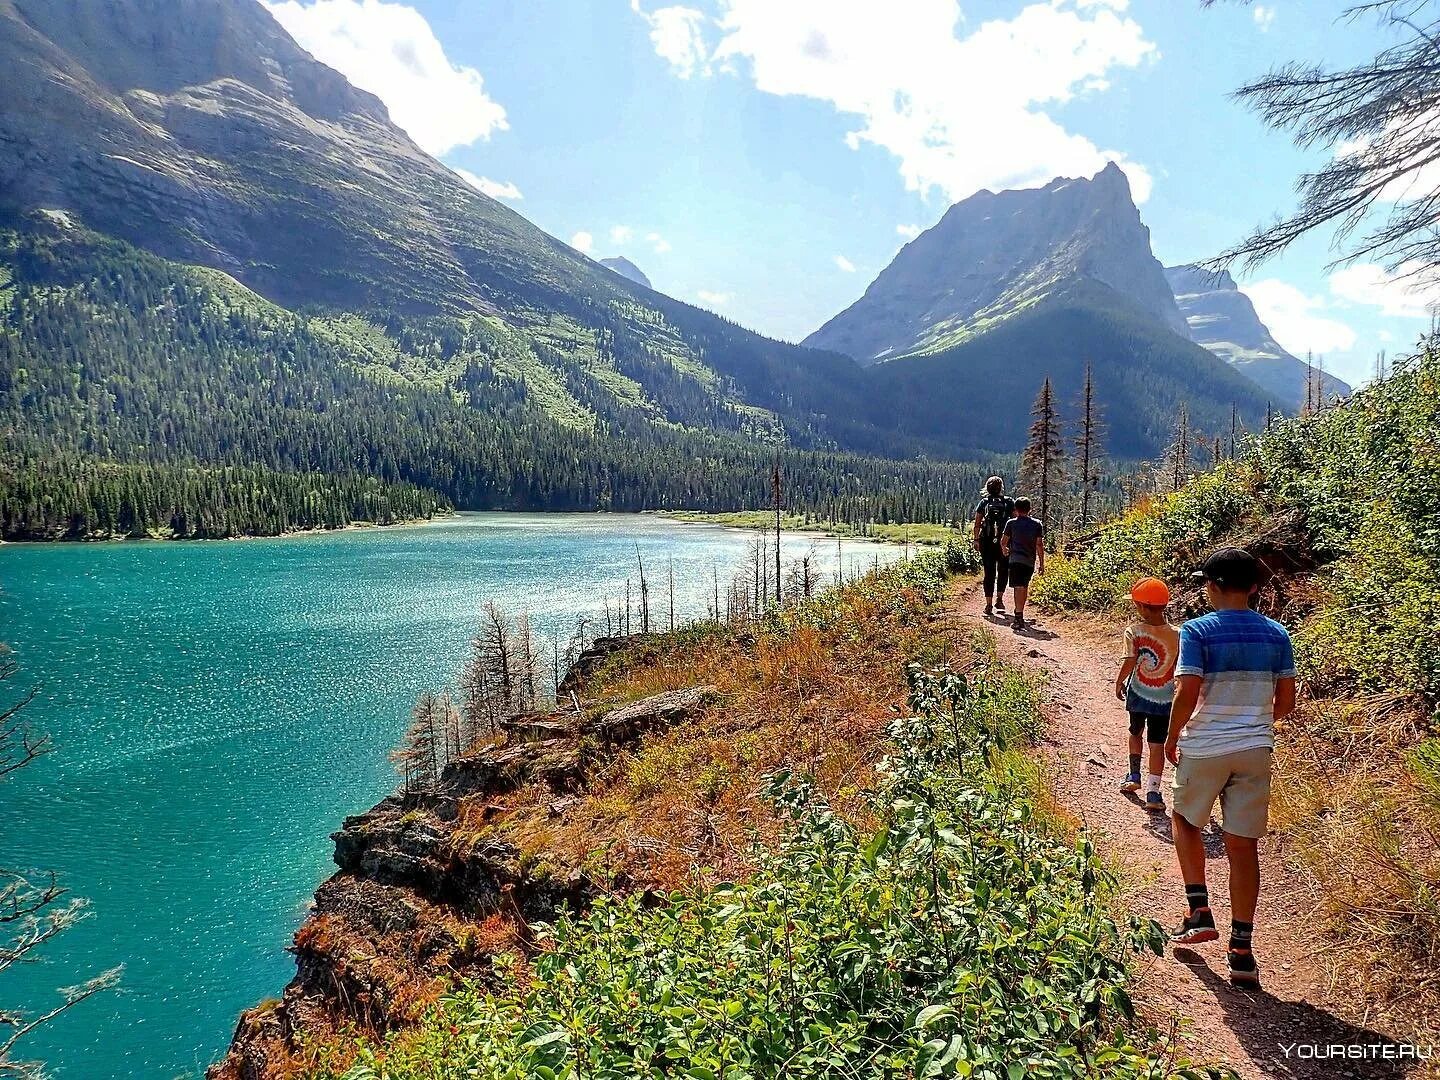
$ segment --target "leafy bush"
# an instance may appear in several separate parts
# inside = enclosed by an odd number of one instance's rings
[[[1154,923],[1117,925],[1103,902],[1109,883],[1087,839],[1076,842],[1035,815],[1024,775],[990,763],[1032,735],[1038,713],[1033,684],[983,661],[972,674],[911,669],[912,716],[896,721],[876,807],[881,827],[866,835],[834,814],[806,781],[779,773],[768,784],[767,795],[791,820],[787,841],[747,883],[669,894],[657,907],[639,898],[598,903],[586,916],[558,923],[528,973],[528,988],[491,993],[469,986],[443,1000],[421,1028],[362,1051],[345,1080],[471,1076],[552,1080],[682,1076],[703,1080],[773,1077],[982,1077],[1163,1076],[1170,1070],[1134,1038],[1124,959],[1129,950],[1160,945]]]
[[[1146,575],[1176,580],[1192,569],[1203,552],[1245,520],[1252,519],[1267,505],[1258,483],[1258,474],[1252,466],[1232,461],[1197,479],[1177,493],[1153,497],[1105,528],[1079,558],[1051,557],[1046,575],[1036,578],[1031,595],[1041,607],[1108,611],[1123,606],[1135,579]]]

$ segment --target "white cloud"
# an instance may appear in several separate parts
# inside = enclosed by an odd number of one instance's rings
[[[497,199],[520,200],[524,197],[514,182],[499,182],[459,167],[449,166],[452,170],[470,185],[489,197]]]
[[[908,240],[916,238],[922,230],[918,225],[910,224],[897,224],[896,229],[897,235]]]
[[[726,292],[718,292],[701,289],[697,291],[696,295],[703,303],[711,307],[723,307],[733,299],[733,294]]]
[[[657,232],[649,232],[646,238],[655,253],[660,254],[668,253],[671,249],[671,243]]]
[[[1401,274],[1391,273],[1373,263],[1348,267],[1335,273],[1328,279],[1331,294],[1342,301],[1379,308],[1382,316],[1392,318],[1429,318],[1433,312],[1440,311],[1440,283],[1412,275],[1423,268],[1416,266],[1401,267]]]
[[[582,230],[574,233],[569,242],[572,247],[583,253],[589,254],[594,249],[594,239],[592,233]]]
[[[854,273],[856,269],[855,265],[843,255],[835,255],[834,262],[837,268],[846,273]]]
[[[1277,279],[1265,279],[1245,286],[1243,291],[1250,297],[1260,317],[1280,344],[1293,353],[1301,356],[1308,351],[1319,354],[1348,350],[1356,344],[1357,334],[1349,325],[1326,315],[1328,305],[1324,296],[1312,296],[1293,286]]]
[[[439,155],[508,127],[504,108],[486,94],[481,74],[473,68],[451,63],[425,17],[413,7],[384,0],[280,0],[266,5],[272,14],[297,41],[317,59],[343,73],[355,86],[374,93],[386,104],[393,120],[427,152]]]
[[[633,231],[629,226],[623,225],[615,225],[610,230],[610,237],[612,241],[617,244],[623,244],[629,242],[633,236]]]
[[[719,0],[719,40],[713,50],[705,49],[702,17],[691,8],[659,10],[686,11],[684,49],[672,25],[662,48],[657,12],[647,15],[632,3],[650,23],[655,48],[686,77],[717,69],[746,74],[763,93],[819,99],[858,122],[845,139],[853,149],[868,142],[894,155],[907,188],[926,194],[935,188],[954,200],[983,187],[1020,187],[1041,185],[1058,175],[1091,175],[1113,159],[1127,172],[1138,203],[1148,198],[1152,180],[1146,168],[1065,128],[1045,111],[1085,93],[1103,91],[1115,71],[1156,59],[1159,53],[1120,0],[1047,0],[1026,6],[1012,18],[985,21],[959,37],[959,0],[914,0],[885,6],[868,0]]]
[[[710,74],[709,48],[706,42],[703,27],[708,20],[702,11],[681,5],[658,8],[648,14],[643,10],[638,0],[631,0],[632,10],[641,15],[649,25],[651,40],[657,55],[669,62],[673,72],[682,78]]]
[[[1263,32],[1267,32],[1274,23],[1277,15],[1275,8],[1265,5],[1256,5],[1252,10],[1253,19],[1258,28]]]

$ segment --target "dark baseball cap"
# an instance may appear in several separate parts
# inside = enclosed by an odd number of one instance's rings
[[[1261,580],[1261,565],[1255,557],[1241,548],[1229,547],[1218,550],[1209,556],[1201,569],[1191,574],[1192,580],[1213,582],[1225,590],[1249,590]]]

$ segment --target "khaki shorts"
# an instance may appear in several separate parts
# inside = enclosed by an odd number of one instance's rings
[[[1257,748],[1218,756],[1196,757],[1182,753],[1179,766],[1173,773],[1172,810],[1197,828],[1203,828],[1209,821],[1216,799],[1221,802],[1223,831],[1240,837],[1261,838],[1267,834],[1271,779],[1272,751],[1268,748]]]

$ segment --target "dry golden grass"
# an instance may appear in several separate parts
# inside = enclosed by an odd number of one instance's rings
[[[1440,805],[1404,764],[1398,749],[1414,744],[1422,717],[1393,698],[1357,703],[1311,702],[1291,720],[1279,740],[1271,823],[1283,834],[1285,855],[1307,886],[1330,943],[1321,955],[1334,992],[1347,998],[1355,1018],[1405,1032],[1418,1042],[1440,1042]]]
[[[587,687],[588,697],[624,701],[691,686],[712,685],[721,691],[716,702],[680,727],[655,733],[601,767],[581,799],[559,815],[550,812],[555,796],[541,786],[506,795],[503,813],[474,803],[462,809],[463,830],[471,837],[499,834],[517,843],[530,866],[563,874],[577,868],[626,888],[672,888],[697,880],[725,880],[748,872],[756,843],[775,839],[779,825],[757,795],[764,776],[783,768],[810,774],[840,812],[860,822],[868,812],[866,797],[889,723],[905,707],[904,663],[946,632],[918,593],[880,599],[854,588],[843,595],[825,618],[808,623],[763,625],[654,642],[605,666]]]

